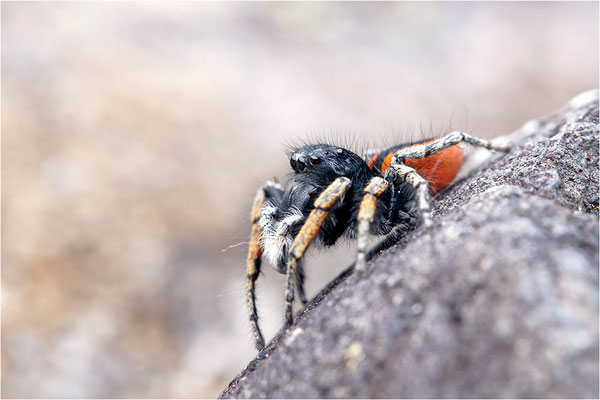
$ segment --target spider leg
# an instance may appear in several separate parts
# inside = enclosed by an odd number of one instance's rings
[[[380,177],[373,177],[364,190],[364,196],[361,202],[357,218],[358,222],[357,243],[357,252],[355,266],[355,270],[359,271],[364,269],[365,265],[365,258],[367,251],[367,241],[371,224],[374,220],[374,216],[378,199],[388,186],[388,182]]]
[[[260,272],[261,264],[261,257],[264,250],[260,242],[263,230],[259,222],[262,214],[262,208],[266,200],[270,197],[268,192],[273,191],[281,193],[283,190],[280,185],[270,182],[268,182],[257,191],[252,207],[251,216],[252,226],[246,263],[247,280],[246,289],[246,301],[249,312],[252,329],[257,349],[260,350],[265,346],[264,338],[259,327],[255,291],[255,283]]]
[[[304,285],[304,280],[305,276],[301,262],[298,262],[298,264],[296,270],[296,287],[298,294],[300,300],[303,305],[306,305],[308,301],[305,294]]]
[[[394,157],[390,166],[386,171],[386,179],[390,179],[397,182],[407,182],[414,188],[416,196],[416,205],[423,224],[426,229],[432,225],[430,208],[431,196],[429,192],[429,185],[427,181],[418,174],[416,170],[404,164]]]
[[[407,166],[396,160],[393,160],[392,164],[386,169],[385,178],[387,182],[394,182],[398,187],[406,181],[413,187],[416,193],[416,202],[417,212],[420,216],[426,229],[432,225],[430,213],[430,202],[431,198],[427,181],[423,178],[412,168]],[[403,224],[398,224],[381,240],[372,247],[365,255],[365,262],[371,259],[377,254],[393,245],[406,234],[407,226]]]
[[[427,144],[419,144],[410,146],[399,151],[394,155],[393,159],[400,160],[406,159],[425,158],[437,153],[447,148],[463,142],[476,146],[483,147],[489,150],[508,152],[511,146],[507,143],[501,143],[495,144],[490,141],[478,138],[469,134],[462,132],[455,131],[448,134]]]
[[[314,202],[314,208],[311,212],[295,238],[290,248],[287,264],[287,277],[285,326],[289,326],[293,320],[294,287],[298,287],[298,274],[299,262],[310,244],[319,231],[331,208],[344,194],[351,183],[350,179],[343,177],[339,177],[324,190]]]

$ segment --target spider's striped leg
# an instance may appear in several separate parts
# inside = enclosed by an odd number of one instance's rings
[[[314,202],[314,208],[309,215],[293,242],[290,249],[287,264],[287,277],[285,326],[289,326],[293,320],[293,311],[294,289],[298,287],[298,274],[299,262],[310,244],[317,234],[326,218],[331,208],[344,194],[351,183],[350,179],[343,177],[338,178],[323,191]]]
[[[430,204],[431,198],[427,181],[418,174],[414,169],[394,160],[391,166],[386,169],[385,177],[388,182],[394,182],[398,187],[405,182],[409,182],[413,187],[416,193],[416,198],[417,212],[422,221],[424,226],[428,227],[432,225],[430,213]],[[367,252],[364,259],[369,260],[382,251],[397,243],[400,238],[404,237],[414,222],[407,221],[408,225],[402,223],[397,225],[380,241]]]
[[[355,266],[355,271],[360,271],[364,270],[365,264],[365,259],[367,251],[367,241],[371,224],[374,220],[374,216],[378,199],[381,196],[388,186],[388,182],[380,177],[373,177],[364,190],[365,194],[361,202],[357,218],[358,222],[357,243],[357,252]]]
[[[301,262],[299,261],[297,266],[296,269],[296,286],[299,298],[302,304],[305,305],[309,302],[308,301],[305,294],[304,283],[305,276]]]
[[[259,222],[262,212],[262,208],[265,202],[269,197],[269,192],[278,193],[284,192],[280,185],[270,182],[268,182],[258,190],[253,203],[251,214],[251,218],[252,226],[246,263],[247,280],[246,289],[246,301],[249,312],[252,329],[257,349],[261,350],[265,344],[264,339],[259,327],[255,291],[255,283],[260,272],[261,262],[261,257],[263,253],[263,247],[260,242],[262,233],[262,229]]]
[[[395,157],[386,172],[386,178],[401,182],[407,182],[414,188],[416,197],[416,205],[424,227],[428,228],[432,225],[430,204],[431,198],[429,191],[429,184],[425,179],[418,174],[416,170],[400,162]]]
[[[491,150],[507,152],[510,150],[510,146],[506,143],[502,144],[495,144],[487,140],[478,138],[469,134],[462,132],[454,131],[449,134],[425,144],[418,144],[410,146],[400,150],[394,155],[394,159],[400,161],[406,159],[415,159],[428,157],[454,145],[464,142],[476,146],[485,148]]]

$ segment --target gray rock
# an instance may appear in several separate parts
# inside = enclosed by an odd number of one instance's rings
[[[434,207],[434,228],[427,232],[420,228],[370,262],[367,271],[360,277],[349,269],[328,286],[298,316],[293,326],[283,331],[234,379],[220,397],[227,398],[401,397],[406,398],[553,397],[598,398],[598,260],[598,164],[598,99],[578,102],[543,120],[530,122],[511,137],[518,145],[508,155],[495,155],[490,162],[437,198]]]

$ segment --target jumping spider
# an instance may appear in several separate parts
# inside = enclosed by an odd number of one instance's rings
[[[343,235],[357,240],[355,271],[362,271],[368,258],[384,245],[393,241],[422,222],[425,228],[431,227],[430,198],[449,186],[456,177],[463,164],[465,152],[464,143],[498,151],[509,151],[508,145],[496,145],[468,134],[456,131],[442,137],[399,145],[380,151],[370,151],[362,157],[346,149],[328,144],[309,144],[296,149],[291,156],[290,164],[294,172],[287,189],[275,182],[266,182],[257,192],[251,212],[252,228],[247,259],[247,280],[246,295],[256,347],[259,351],[266,345],[259,327],[255,296],[255,283],[259,274],[263,252],[279,273],[287,275],[285,326],[291,325],[293,318],[293,300],[296,292],[303,304],[307,303],[304,291],[304,275],[301,260],[310,243],[315,239],[322,245],[331,246]],[[388,236],[373,250],[367,253],[367,239],[369,234]]]

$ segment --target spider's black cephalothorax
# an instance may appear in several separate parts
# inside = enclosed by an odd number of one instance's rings
[[[355,270],[363,270],[367,256],[367,238],[369,234],[386,235],[385,244],[417,226],[420,218],[426,227],[432,225],[429,210],[430,194],[434,194],[448,186],[455,178],[463,162],[463,148],[459,144],[464,142],[495,150],[507,151],[507,147],[497,146],[462,132],[455,132],[440,138],[407,145],[396,146],[377,152],[372,151],[362,157],[346,149],[328,144],[309,144],[296,149],[290,156],[290,165],[293,171],[286,183],[286,188],[269,181],[257,191],[251,215],[252,227],[247,262],[247,300],[257,347],[261,349],[265,343],[259,328],[255,297],[255,282],[259,273],[263,253],[279,272],[287,274],[286,309],[286,325],[292,322],[292,306],[295,292],[305,304],[304,275],[301,264],[302,258],[309,245],[315,240],[322,245],[331,246],[343,235],[358,240]]]
[[[310,144],[299,148],[290,156],[290,164],[294,172],[287,181],[287,187],[278,203],[276,196],[268,203],[279,211],[277,217],[283,222],[282,216],[289,215],[289,210],[297,210],[297,219],[289,219],[295,223],[290,227],[291,237],[295,237],[306,218],[313,209],[316,198],[332,183],[338,178],[346,177],[352,181],[341,199],[330,208],[328,216],[321,226],[316,238],[323,245],[332,246],[340,236],[345,235],[351,238],[356,238],[357,213],[364,194],[364,189],[373,177],[383,175],[376,169],[370,169],[362,157],[346,149],[326,144]],[[412,202],[414,191],[410,184],[403,182],[397,187],[390,185],[382,195],[371,230],[373,234],[386,234],[401,222],[416,222],[416,212]],[[263,245],[267,247],[273,244],[268,241],[275,233],[268,230],[278,228],[276,224],[264,224],[263,228],[268,232],[263,235]],[[285,263],[288,247],[284,246],[278,253],[277,264],[281,272],[285,274]]]

